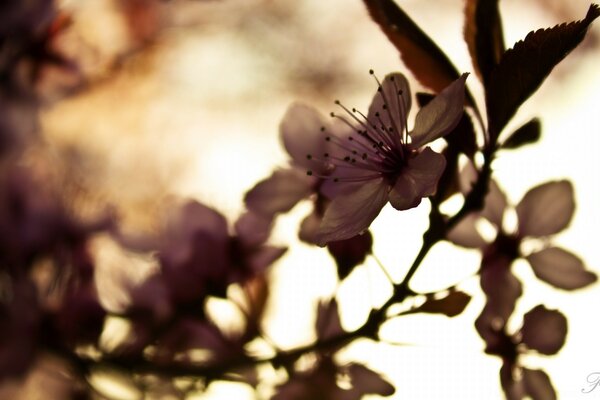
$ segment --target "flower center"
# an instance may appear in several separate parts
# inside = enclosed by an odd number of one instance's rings
[[[392,184],[400,172],[405,166],[412,149],[407,146],[408,134],[406,127],[406,104],[402,97],[403,93],[398,87],[392,75],[389,80],[386,91],[371,69],[371,73],[378,84],[377,94],[368,116],[354,108],[350,109],[337,100],[335,102],[344,112],[340,114],[332,112],[330,116],[339,120],[350,128],[350,132],[342,136],[328,133],[326,127],[321,127],[326,145],[330,152],[326,152],[321,155],[307,154],[307,159],[321,164],[319,170],[325,172],[317,175],[313,169],[307,171],[308,175],[338,182],[359,182],[383,177]]]

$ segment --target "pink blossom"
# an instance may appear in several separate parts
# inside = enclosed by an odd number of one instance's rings
[[[196,201],[189,201],[175,212],[165,233],[165,238],[160,250],[161,269],[167,286],[175,303],[201,304],[206,295],[224,296],[228,285],[232,283],[241,283],[262,272],[285,252],[285,248],[270,246],[265,244],[270,232],[271,221],[252,213],[245,214],[235,223],[234,234],[230,233],[226,219],[218,212]]]
[[[348,109],[337,102],[348,115],[331,114],[351,127],[351,132],[342,136],[323,132],[324,140],[331,143],[331,151],[324,153],[307,153],[306,158],[312,162],[307,174],[327,179],[323,192],[334,198],[326,211],[316,237],[317,244],[323,245],[329,242],[351,238],[367,229],[388,201],[395,209],[404,210],[418,206],[422,198],[434,194],[446,164],[445,158],[424,145],[449,133],[460,120],[463,110],[466,73],[457,79],[418,112],[413,130],[409,132],[406,121],[411,104],[410,90],[406,79],[401,73],[393,73],[386,76],[374,97],[367,116],[354,109]],[[323,176],[324,168],[328,173]]]

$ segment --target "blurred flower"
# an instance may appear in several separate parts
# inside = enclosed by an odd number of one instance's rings
[[[507,334],[505,322],[495,316],[493,311],[486,308],[476,321],[476,327],[480,335],[486,343],[486,353],[501,357],[503,362],[500,372],[501,383],[506,395],[509,400],[520,400],[528,395],[535,399],[555,399],[556,395],[549,378],[543,370],[533,370],[523,367],[519,362],[520,355],[532,350],[545,355],[552,355],[557,353],[564,344],[567,332],[567,320],[559,311],[546,309],[543,305],[538,305],[524,315],[523,324],[520,330],[512,335]]]
[[[317,243],[323,245],[329,242],[350,238],[366,230],[388,201],[398,210],[410,209],[420,204],[422,198],[435,193],[437,184],[446,164],[444,157],[424,145],[449,133],[456,125],[462,116],[464,100],[465,74],[451,84],[418,112],[413,130],[409,133],[406,122],[411,103],[410,90],[406,79],[401,73],[394,73],[386,76],[374,97],[366,116],[355,109],[350,110],[338,103],[352,119],[332,113],[336,117],[345,122],[354,131],[346,136],[327,135],[323,138],[333,146],[331,152],[326,154],[307,154],[308,159],[314,161],[308,175],[322,176],[317,168],[326,167],[332,171],[325,177],[330,188],[325,190],[334,198],[325,212],[323,220],[316,236]]]
[[[514,260],[521,257],[528,261],[537,277],[555,287],[566,290],[574,290],[591,284],[597,280],[597,276],[586,269],[582,261],[575,255],[561,248],[550,245],[545,242],[543,249],[524,255],[520,246],[525,239],[537,238],[546,240],[550,236],[560,232],[567,227],[574,213],[575,205],[572,185],[569,181],[564,180],[544,183],[528,191],[516,207],[518,222],[516,232],[508,233],[504,226],[504,215],[508,207],[505,196],[495,182],[491,182],[483,211],[479,214],[472,214],[463,220],[448,234],[448,239],[454,243],[465,247],[480,248],[483,254],[480,271],[482,288],[488,299],[487,307],[496,311],[496,316],[506,321],[514,309],[515,303],[522,293],[521,282],[511,273],[511,266]],[[497,229],[496,238],[490,244],[483,238],[476,228],[477,219],[481,216],[485,217]],[[472,171],[467,171],[468,181],[472,181]]]
[[[201,305],[206,295],[224,297],[228,285],[232,283],[242,283],[261,273],[285,252],[285,248],[270,246],[265,244],[270,232],[271,221],[260,216],[250,213],[243,215],[234,226],[235,234],[230,236],[226,219],[218,212],[196,201],[189,201],[176,211],[167,227],[159,253],[162,274],[174,303]]]

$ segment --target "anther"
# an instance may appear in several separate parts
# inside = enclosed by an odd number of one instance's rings
[[[374,73],[373,69],[370,69],[369,72],[370,75],[373,75]]]
[[[312,170],[309,170],[305,173],[309,176],[312,176],[313,174]]]
[[[311,154],[307,154],[306,157],[309,161],[310,160],[312,159],[312,155]]]

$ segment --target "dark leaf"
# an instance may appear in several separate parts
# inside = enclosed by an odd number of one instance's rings
[[[513,48],[505,52],[497,67],[492,71],[486,92],[486,96],[491,144],[495,144],[499,134],[524,101],[539,88],[546,77],[561,60],[582,41],[590,24],[600,15],[600,9],[599,5],[591,4],[586,17],[582,20],[529,33],[523,41],[519,41]]]
[[[336,262],[338,275],[339,279],[341,280],[348,276],[355,267],[363,263],[367,255],[371,253],[373,240],[371,234],[368,230],[361,234],[357,235],[349,239],[339,241],[329,242],[327,248],[330,253],[334,258]]]
[[[490,73],[500,60],[505,50],[503,35],[501,18],[498,7],[498,0],[467,0],[465,10],[465,20],[464,35],[473,63],[476,73],[484,83],[487,83]]]
[[[470,301],[471,297],[465,293],[460,291],[451,290],[447,295],[441,298],[436,298],[430,294],[426,301],[421,306],[414,310],[414,312],[419,312],[443,314],[449,317],[453,317],[462,313]]]
[[[535,143],[540,139],[541,135],[541,124],[539,118],[534,118],[529,121],[520,127],[509,136],[504,142],[501,147],[505,149],[515,149],[525,145]]]
[[[427,34],[423,32],[393,0],[364,0],[371,17],[380,27],[392,43],[400,52],[401,57],[406,66],[411,70],[420,83],[438,93],[461,76],[444,53],[432,40]]]

